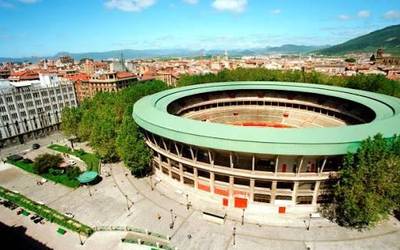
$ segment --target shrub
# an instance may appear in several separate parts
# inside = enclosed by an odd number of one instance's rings
[[[81,172],[79,168],[80,167],[70,167],[66,169],[66,173],[68,177],[68,178],[73,179],[77,178],[80,174]]]
[[[63,161],[63,158],[59,155],[46,154],[42,154],[35,158],[33,165],[33,172],[37,174],[41,174],[46,172],[51,168],[58,168]]]

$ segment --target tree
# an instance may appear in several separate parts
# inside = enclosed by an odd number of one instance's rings
[[[349,154],[345,157],[343,166],[340,172],[340,178],[334,189],[334,202],[327,208],[331,210],[331,219],[335,220],[339,225],[360,229],[371,227],[386,217],[396,209],[400,209],[400,158],[397,153],[399,140],[397,136],[390,140],[386,140],[379,134],[362,142],[356,154]]]
[[[356,59],[354,58],[347,58],[346,57],[345,62],[351,63],[355,63],[356,61]]]
[[[61,125],[62,130],[66,136],[78,136],[78,130],[79,124],[82,118],[82,114],[80,109],[78,108],[73,108],[67,107],[63,109],[62,114],[63,121]]]
[[[63,161],[63,159],[59,154],[55,155],[49,154],[45,153],[47,154],[42,154],[36,157],[33,164],[33,172],[37,174],[41,174],[46,172],[51,168],[58,168]]]
[[[79,176],[81,172],[79,168],[80,167],[69,167],[66,169],[66,173],[69,179],[74,179]]]
[[[125,116],[124,120],[118,135],[116,143],[118,153],[121,157],[125,164],[131,171],[135,176],[140,177],[147,175],[151,171],[150,164],[151,156],[150,151],[145,144],[143,137],[136,124],[130,116]]]

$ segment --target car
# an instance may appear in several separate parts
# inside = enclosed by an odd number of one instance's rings
[[[40,148],[40,144],[35,143],[33,144],[32,145],[32,149],[39,149]]]
[[[34,221],[35,220],[41,216],[34,214],[36,215],[34,215],[29,218]]]
[[[14,154],[9,156],[8,155],[7,160],[16,161],[22,160],[23,158],[22,156],[17,154]]]
[[[35,225],[36,224],[42,221],[43,219],[43,217],[38,216],[34,221]]]
[[[64,216],[66,216],[70,218],[74,218],[74,215],[72,213],[68,212],[64,214],[66,215]]]

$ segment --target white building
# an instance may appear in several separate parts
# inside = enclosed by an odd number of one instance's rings
[[[5,80],[0,80],[0,148],[11,144],[22,143],[30,138],[43,135],[58,129],[61,121],[61,112],[64,107],[76,107],[77,104],[73,82],[58,78],[56,74],[40,74],[40,80],[22,81],[12,82]]]

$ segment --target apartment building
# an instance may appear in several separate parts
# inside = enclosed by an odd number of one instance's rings
[[[73,82],[62,79],[54,74],[43,73],[38,75],[39,80],[24,80],[18,81],[14,79],[13,81],[5,80],[0,80],[0,147],[4,147],[12,144],[23,143],[31,138],[37,137],[58,129],[61,121],[61,113],[64,107],[75,107],[77,104]]]

